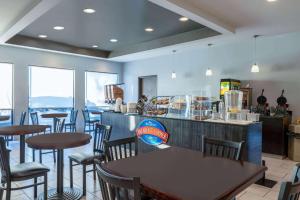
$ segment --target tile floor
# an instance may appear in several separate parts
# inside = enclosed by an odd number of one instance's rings
[[[264,156],[268,170],[266,174],[267,178],[278,181],[278,182],[274,187],[270,189],[262,186],[257,185],[253,185],[248,188],[237,196],[237,200],[277,200],[277,196],[280,188],[280,181],[289,180],[291,175],[292,169],[295,164],[293,161],[267,157]],[[84,200],[96,200],[102,199],[100,190],[98,182],[94,182],[93,178],[92,173],[89,173],[87,177],[87,193],[86,197],[81,198]],[[53,162],[52,154],[43,155],[43,163],[48,166],[51,170],[48,174],[48,182],[49,188],[56,188],[56,168]],[[64,158],[65,162],[64,173],[64,185],[69,187],[69,179],[68,154],[77,151],[89,151],[92,149],[90,145],[87,145],[82,147],[73,149],[65,150],[65,154]],[[12,192],[12,200],[28,200],[33,199],[33,188],[22,190]],[[13,149],[11,153],[11,163],[14,164],[19,162],[19,147],[18,143],[14,142],[10,144],[10,148]],[[80,188],[82,184],[81,169],[79,165],[74,168],[74,186]],[[32,153],[30,148],[26,148],[26,160],[31,162],[32,158]],[[23,185],[31,182],[18,182],[14,185]],[[44,191],[41,185],[38,188],[38,194]],[[37,150],[36,152],[36,157],[38,157]]]

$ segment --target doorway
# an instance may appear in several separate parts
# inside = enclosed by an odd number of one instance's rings
[[[139,97],[140,99],[142,95],[145,95],[148,99],[148,100],[152,99],[152,98],[157,96],[157,75],[152,75],[150,76],[146,76],[140,77],[138,78],[139,86]]]

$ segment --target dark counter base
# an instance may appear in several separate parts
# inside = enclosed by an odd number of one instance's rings
[[[245,141],[245,148],[243,154],[242,159],[257,164],[261,165],[262,139],[262,127],[261,123],[255,123],[248,125],[237,125],[216,123],[200,121],[183,120],[164,118],[155,118],[155,120],[159,121],[166,127],[167,131],[170,135],[167,145],[182,147],[197,150],[201,150],[202,142],[202,135],[205,135],[209,137],[240,142],[241,141]],[[136,115],[126,115],[118,113],[106,112],[102,114],[102,123],[112,125],[112,131],[111,140],[135,136],[135,129],[139,123],[143,120],[151,117]],[[139,149],[143,152],[147,152],[156,149],[155,147],[147,145],[139,141]]]

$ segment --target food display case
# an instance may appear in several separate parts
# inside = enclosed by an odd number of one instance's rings
[[[161,116],[165,116],[168,114],[168,110],[171,100],[174,97],[172,96],[158,96],[156,97],[152,97],[154,98],[150,99],[149,103],[145,105],[144,112],[149,115]]]
[[[195,120],[203,120],[210,119],[212,115],[212,104],[215,100],[211,97],[209,96],[195,95],[183,95],[179,96],[174,96],[171,100],[169,108],[167,117],[176,118],[188,119]]]
[[[178,96],[174,96],[171,100],[168,110],[168,114],[167,117],[176,118],[186,118],[190,119],[191,115],[191,96],[189,95],[182,95]]]

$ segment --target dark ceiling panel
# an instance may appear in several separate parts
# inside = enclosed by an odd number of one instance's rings
[[[191,31],[198,29],[207,28],[190,20],[187,22],[181,22],[178,20],[180,16],[170,11],[160,7],[146,0],[65,0],[60,4],[49,11],[23,30],[20,34],[31,37],[37,37],[38,34],[44,34],[48,35],[47,40],[55,41],[61,43],[84,48],[91,48],[92,45],[98,45],[101,50],[113,51],[122,48],[138,44]],[[92,8],[97,11],[92,14],[88,14],[81,12],[85,8]],[[64,30],[60,31],[52,30],[55,25],[64,26]],[[156,30],[150,33],[143,31],[147,27],[151,27]],[[109,40],[114,37],[120,42],[112,43]]]

